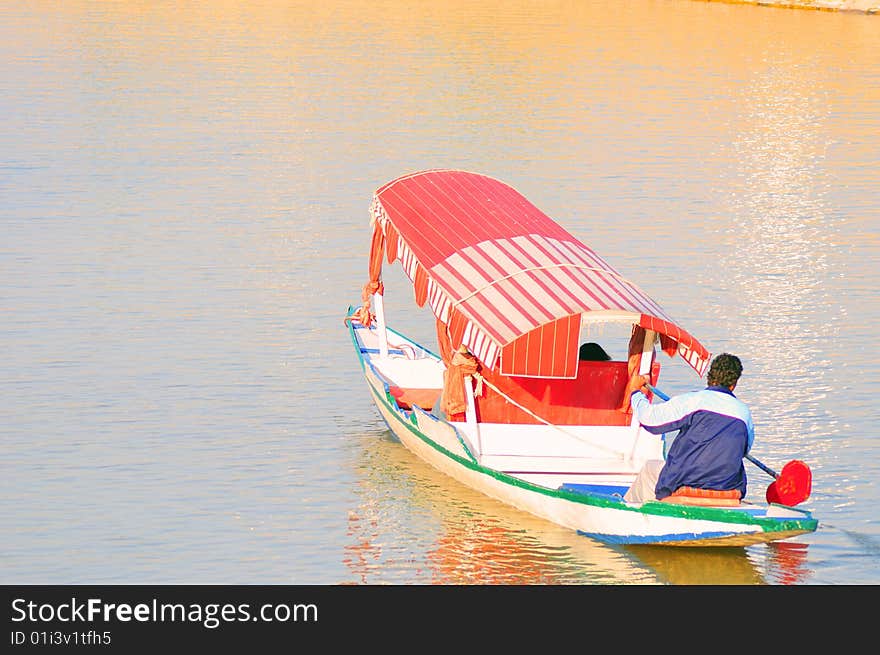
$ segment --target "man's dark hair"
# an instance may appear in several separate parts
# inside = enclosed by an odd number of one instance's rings
[[[710,386],[717,386],[730,387],[736,384],[742,372],[742,365],[740,360],[737,356],[727,353],[722,353],[715,357],[711,363],[707,376],[707,381]]]

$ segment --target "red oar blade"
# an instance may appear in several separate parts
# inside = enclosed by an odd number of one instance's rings
[[[790,506],[796,505],[806,500],[811,492],[812,473],[810,469],[803,461],[794,460],[787,463],[780,472],[776,480],[768,486],[766,493],[766,499],[768,503],[775,503]]]

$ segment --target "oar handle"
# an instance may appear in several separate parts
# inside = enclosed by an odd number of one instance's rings
[[[779,477],[777,473],[749,454],[745,454],[745,458],[773,477],[774,479]],[[670,400],[670,397],[651,385],[647,383],[645,386],[664,401]]]
[[[779,477],[777,473],[773,470],[749,454],[745,454],[745,458],[773,477],[774,479]]]
[[[646,387],[656,395],[662,399],[662,400],[666,401],[670,400],[670,397],[651,385],[646,383]]]

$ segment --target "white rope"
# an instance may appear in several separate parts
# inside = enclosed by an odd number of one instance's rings
[[[482,384],[486,385],[512,404],[537,420],[574,439],[612,453],[618,456],[621,460],[625,460],[626,454],[618,450],[568,431],[557,425],[551,423],[520,404],[514,400],[478,373],[472,375]]]

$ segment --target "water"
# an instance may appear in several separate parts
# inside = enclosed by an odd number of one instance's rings
[[[877,584],[880,578],[877,330],[880,205],[880,17],[671,0],[585,3],[337,1],[323,2],[0,3],[0,515],[4,527],[0,577],[4,583],[535,584]],[[341,320],[349,304],[359,305],[369,244],[368,207],[373,189],[404,172],[456,166],[506,180],[639,284],[714,352],[735,351],[746,366],[737,394],[751,405],[757,424],[756,457],[777,469],[791,458],[805,459],[814,472],[814,493],[806,505],[822,522],[818,531],[789,543],[708,551],[606,547],[471,492],[419,462],[390,436],[370,400]],[[388,313],[394,325],[432,343],[430,317],[413,309],[397,267],[386,271]],[[672,394],[696,385],[686,368],[662,355],[661,388]],[[761,496],[768,477],[750,466],[750,495]]]

